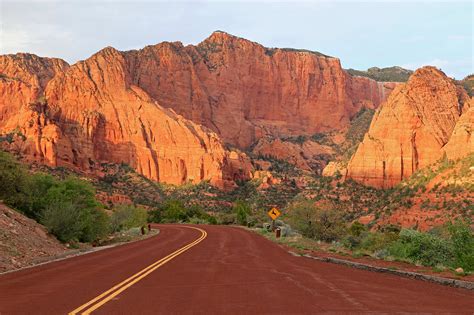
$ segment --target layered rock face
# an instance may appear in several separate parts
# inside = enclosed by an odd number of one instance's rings
[[[363,107],[375,108],[388,96],[395,84],[384,84],[367,78],[353,77],[341,68],[339,59],[313,52],[283,49],[270,49],[256,43],[221,32],[216,32],[197,46],[190,45],[185,47],[180,43],[163,43],[136,51],[125,52],[124,57],[130,65],[132,82],[143,89],[163,106],[172,108],[185,117],[210,128],[220,135],[224,141],[242,148],[248,146],[265,135],[280,136],[307,134],[343,128],[348,124],[350,118]]]
[[[14,79],[5,76],[1,81],[2,101],[1,106],[3,115],[0,125],[0,131],[5,134],[15,128],[17,132],[25,136],[21,151],[32,159],[54,166],[65,166],[93,172],[99,162],[127,163],[140,173],[153,180],[175,184],[208,180],[219,183],[234,179],[237,171],[245,179],[250,175],[228,167],[229,152],[225,151],[217,135],[188,120],[168,109],[163,108],[138,87],[132,84],[126,61],[120,53],[111,47],[101,51],[84,62],[80,62],[57,74],[45,86],[40,80],[25,82],[20,78]],[[37,69],[28,65],[29,56],[25,56],[22,66],[31,73],[30,78],[41,77],[37,73]],[[21,90],[25,86],[25,95],[9,87],[13,84]],[[45,94],[39,97],[38,92],[31,92],[31,89]],[[11,110],[12,106],[17,106],[16,111]],[[11,73],[1,69],[1,73]]]
[[[473,151],[470,131],[466,127],[471,128],[473,122],[468,97],[464,91],[456,86],[445,74],[433,67],[424,67],[414,73],[406,84],[398,86],[376,113],[373,119],[369,130],[348,165],[347,176],[365,184],[380,187],[391,187],[412,174],[417,170],[437,161],[446,153],[449,157],[457,158]],[[450,139],[455,143],[449,145]]]
[[[69,66],[66,62],[60,59],[52,58],[41,58],[37,56],[29,54],[20,53],[15,55],[8,55],[0,56],[0,124],[6,128],[13,129],[22,122],[11,118],[15,116],[19,118],[18,113],[23,110],[27,109],[27,105],[37,100],[42,93],[48,81],[52,79],[57,74],[66,70]],[[8,122],[9,126],[4,125]]]

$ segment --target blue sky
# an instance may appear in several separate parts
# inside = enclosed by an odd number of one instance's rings
[[[122,50],[134,49],[164,41],[180,41],[186,44],[195,44],[203,40],[215,30],[222,30],[260,43],[269,47],[286,47],[310,49],[340,58],[344,68],[366,69],[372,66],[381,67],[399,65],[413,69],[426,64],[437,66],[448,74],[457,78],[473,73],[473,2],[446,1],[442,2],[426,1],[421,2],[405,1],[279,1],[186,1],[81,1],[69,0],[60,2],[46,1],[20,1],[0,0],[0,54],[22,52],[30,52],[43,56],[60,57],[71,63],[86,58],[107,45]]]

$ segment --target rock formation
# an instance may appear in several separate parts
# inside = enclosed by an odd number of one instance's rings
[[[227,161],[230,153],[225,151],[217,135],[159,105],[142,90],[131,83],[126,61],[120,53],[112,48],[106,48],[85,61],[80,62],[57,74],[45,85],[39,80],[34,82],[35,76],[41,78],[41,74],[36,74],[37,68],[28,65],[29,55],[20,56],[26,60],[18,68],[24,68],[31,73],[32,80],[25,82],[20,78],[14,79],[6,76],[14,71],[7,73],[0,83],[2,113],[7,113],[2,116],[0,130],[5,134],[14,130],[25,137],[21,152],[32,159],[53,166],[64,166],[92,172],[101,161],[128,164],[140,173],[153,180],[175,184],[208,180],[221,184],[236,177],[233,170],[228,168]],[[243,180],[251,175],[238,169]],[[21,94],[21,87],[25,87],[26,97]],[[19,107],[15,112],[11,110],[12,104]],[[12,89],[12,85],[20,88],[20,93]],[[38,92],[44,89],[44,96],[38,97]]]
[[[470,130],[472,126],[472,111],[468,110],[469,106],[468,96],[464,90],[459,88],[445,74],[433,67],[424,67],[414,73],[406,84],[397,87],[375,114],[368,132],[349,163],[347,171],[347,176],[365,184],[380,187],[390,187],[411,175],[417,170],[437,161],[446,153],[456,158],[473,151]],[[448,144],[451,137],[455,144]]]
[[[308,134],[346,127],[351,117],[363,107],[376,108],[394,88],[394,84],[377,82],[368,78],[352,76],[342,69],[338,59],[315,52],[301,50],[266,48],[256,43],[221,32],[216,32],[197,46],[166,42],[123,53],[109,46],[85,60],[70,66],[60,59],[44,58],[29,54],[21,54],[0,56],[0,135],[13,137],[15,141],[2,144],[21,152],[30,160],[55,166],[66,166],[93,173],[102,162],[126,163],[150,179],[173,184],[209,180],[222,186],[232,186],[232,181],[251,177],[251,163],[243,153],[225,151],[220,139],[243,149],[262,137]]]
[[[465,157],[469,154],[474,152],[474,100],[472,97],[470,101],[464,104],[463,113],[459,119],[455,126],[452,134],[449,140],[444,149],[449,159],[454,160]]]
[[[133,84],[140,87],[165,107],[173,108],[177,112],[185,117],[210,128],[220,135],[224,141],[242,148],[246,147],[265,135],[281,136],[288,135],[313,134],[317,132],[339,129],[347,125],[351,117],[363,107],[375,108],[385,99],[396,83],[380,83],[368,78],[354,77],[341,68],[339,59],[308,51],[284,49],[271,49],[250,41],[221,32],[214,32],[211,36],[196,46],[189,45],[185,47],[179,42],[172,43],[166,42],[135,51],[124,52],[124,57],[130,65]]]

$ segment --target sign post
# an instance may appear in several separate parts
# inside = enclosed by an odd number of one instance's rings
[[[275,222],[276,218],[278,218],[281,214],[281,212],[276,208],[274,207],[267,212],[269,213],[267,213],[272,220],[272,231],[276,230],[275,229]]]

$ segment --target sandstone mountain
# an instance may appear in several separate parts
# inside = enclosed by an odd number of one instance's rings
[[[416,71],[404,85],[398,86],[376,113],[373,119],[369,130],[349,163],[346,176],[362,183],[379,187],[391,187],[411,175],[418,170],[436,162],[446,154],[448,158],[455,159],[460,158],[474,151],[473,142],[471,136],[473,120],[472,103],[464,89],[458,87],[452,79],[448,78],[445,74],[433,67],[425,67]]]
[[[232,159],[240,161],[240,157],[225,151],[217,135],[159,105],[142,90],[131,83],[126,61],[119,52],[110,47],[70,67],[59,61],[25,54],[2,56],[0,62],[3,76],[0,81],[1,120],[0,129],[4,134],[13,133],[19,135],[12,144],[32,160],[54,166],[64,166],[94,172],[102,161],[128,164],[150,179],[175,184],[208,180],[222,186],[229,180],[250,177],[247,167],[236,168]],[[57,68],[61,70],[52,75]]]
[[[263,136],[269,134],[274,136],[307,134],[343,128],[347,125],[351,117],[363,107],[376,108],[388,95],[395,85],[375,81],[368,78],[350,76],[341,66],[339,59],[304,50],[270,49],[256,43],[218,31],[196,46],[189,45],[185,47],[180,42],[170,43],[166,42],[139,50],[122,53],[131,66],[133,83],[140,87],[165,107],[173,108],[176,112],[193,121],[205,125],[219,134],[225,142],[243,148],[248,146]]]
[[[368,78],[352,76],[342,69],[338,59],[313,52],[301,50],[266,48],[256,43],[221,32],[216,32],[197,46],[166,42],[137,50],[122,52],[110,47],[103,49],[86,60],[70,65],[59,59],[38,57],[30,54],[0,55],[0,136],[9,141],[3,141],[3,145],[24,155],[30,160],[54,166],[63,166],[97,174],[102,162],[126,163],[148,178],[162,182],[176,184],[206,180],[224,186],[235,180],[250,178],[252,166],[244,154],[229,151],[224,148],[223,141],[244,149],[263,136],[298,135],[345,128],[353,116],[362,108],[376,108],[389,94],[396,84],[379,82]],[[313,146],[310,153],[314,155],[317,148]]]

